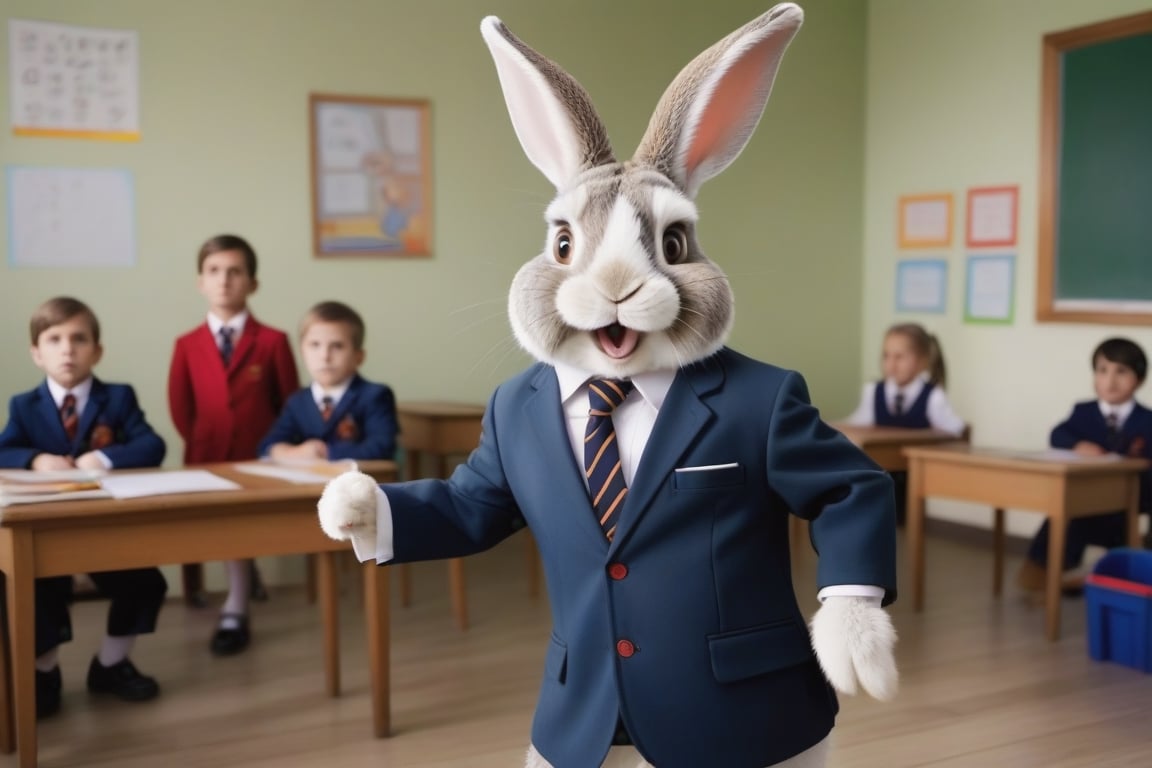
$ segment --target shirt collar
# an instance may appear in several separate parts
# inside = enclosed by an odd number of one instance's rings
[[[1098,400],[1098,406],[1103,416],[1106,418],[1111,414],[1115,414],[1118,423],[1123,424],[1134,409],[1135,405],[1135,400],[1131,399],[1121,404],[1110,404]]]
[[[234,338],[238,337],[242,334],[247,321],[249,317],[249,311],[244,310],[234,316],[226,322],[210,312],[207,314],[207,322],[214,338],[218,336],[222,327],[228,327],[234,329]]]
[[[913,400],[918,396],[930,378],[928,372],[922,372],[907,384],[902,387],[893,380],[889,379],[885,381],[885,389],[894,396],[897,392],[903,394],[907,400]]]
[[[634,375],[630,378],[641,397],[655,409],[659,411],[674,381],[676,374],[676,370],[662,370]],[[583,392],[586,383],[597,376],[578,368],[558,362],[554,366],[559,383],[561,402],[565,404],[578,394]]]
[[[62,403],[66,395],[70,393],[75,397],[77,405],[77,412],[81,411],[83,406],[89,399],[93,383],[93,376],[89,377],[71,389],[66,389],[49,377],[46,380],[49,391],[58,410],[62,405]]]
[[[311,392],[314,400],[318,406],[322,404],[323,398],[327,396],[332,398],[333,405],[338,404],[350,386],[352,377],[333,387],[326,389],[314,381],[311,385]]]

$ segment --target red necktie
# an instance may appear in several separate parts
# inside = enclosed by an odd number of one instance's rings
[[[73,441],[75,439],[78,427],[78,415],[76,409],[76,399],[74,395],[70,393],[65,395],[59,410],[61,421],[69,441]]]
[[[328,421],[333,413],[334,407],[334,401],[332,397],[325,395],[321,401],[321,414],[324,421]]]

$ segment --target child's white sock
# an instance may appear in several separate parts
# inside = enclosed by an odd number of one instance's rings
[[[58,666],[58,648],[53,648],[36,658],[35,663],[35,668],[41,672],[50,672]]]
[[[111,667],[129,656],[136,640],[136,635],[120,636],[110,636],[106,635],[103,639],[98,654],[99,663],[105,667]]]
[[[221,609],[222,617],[218,626],[223,629],[236,629],[240,626],[238,621],[230,615],[247,615],[250,589],[250,569],[248,561],[229,561],[225,562],[229,583],[229,592],[225,602]]]

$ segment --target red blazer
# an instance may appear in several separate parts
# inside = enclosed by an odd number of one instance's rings
[[[206,322],[177,339],[169,373],[169,404],[172,420],[185,442],[184,463],[189,464],[254,459],[258,457],[258,444],[272,426],[289,396],[299,388],[295,359],[285,332],[262,325],[249,315],[227,370],[223,366],[219,348]]]

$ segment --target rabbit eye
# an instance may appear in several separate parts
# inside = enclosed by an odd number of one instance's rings
[[[569,264],[571,260],[573,244],[573,239],[572,234],[566,225],[559,229],[554,240],[553,254],[556,261],[561,264]]]
[[[687,241],[686,234],[682,226],[678,224],[667,228],[663,234],[662,243],[663,254],[667,263],[674,264],[683,260],[687,253]]]

